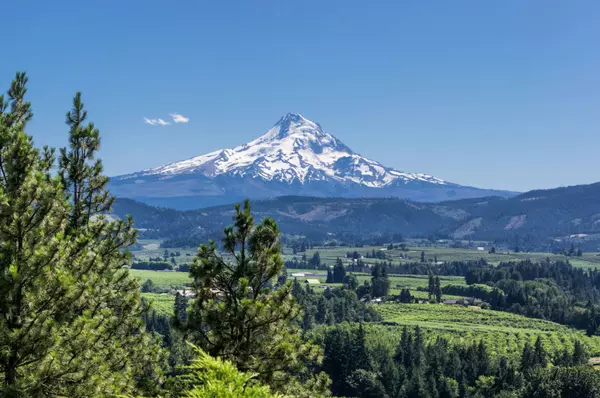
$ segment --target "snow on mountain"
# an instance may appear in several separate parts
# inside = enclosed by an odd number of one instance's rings
[[[278,121],[273,127],[262,136],[246,144],[230,149],[219,150],[200,156],[116,178],[120,180],[137,179],[141,177],[154,176],[164,180],[177,176],[198,174],[211,178],[226,175],[234,177],[249,177],[292,184],[292,183],[325,182],[329,181],[341,184],[356,184],[371,188],[382,188],[392,184],[418,182],[440,185],[448,185],[445,181],[425,174],[400,172],[384,166],[378,162],[368,159],[354,152],[335,137],[323,131],[320,125],[298,114],[289,113]]]

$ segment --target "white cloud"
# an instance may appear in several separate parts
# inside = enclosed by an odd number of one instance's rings
[[[164,119],[159,118],[155,119],[151,119],[144,117],[144,121],[146,124],[153,125],[160,125],[162,126],[169,125],[172,123],[162,120]]]
[[[183,116],[183,115],[175,113],[171,114],[170,115],[175,123],[187,123],[189,122],[189,118]]]

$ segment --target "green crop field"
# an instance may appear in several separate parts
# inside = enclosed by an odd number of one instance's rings
[[[398,249],[388,250],[386,246],[366,246],[358,248],[346,247],[316,247],[306,252],[307,259],[311,258],[314,253],[318,250],[322,263],[333,266],[337,258],[345,259],[347,253],[355,250],[363,256],[374,251],[384,251],[389,260],[395,264],[420,261],[421,252],[423,251],[427,260],[448,261],[463,261],[484,259],[490,263],[496,265],[502,262],[530,259],[534,261],[544,260],[548,257],[552,260],[563,260],[568,259],[574,266],[588,268],[600,267],[600,253],[584,253],[582,257],[568,257],[548,253],[536,252],[530,253],[500,252],[492,254],[488,253],[490,246],[484,246],[484,250],[480,251],[475,248],[471,249],[451,248],[439,246],[408,246],[409,250],[405,252]],[[286,248],[284,258],[289,261],[295,257],[300,260],[303,253],[293,255],[290,248]],[[363,258],[366,263],[381,261],[382,260]],[[407,255],[409,259],[401,259],[400,254]]]
[[[150,257],[154,258],[158,257],[162,258],[165,252],[165,248],[160,247],[162,240],[141,239],[137,242],[141,247],[137,250],[131,250],[135,261],[148,261]],[[166,250],[170,253],[174,253],[179,252],[180,255],[173,257],[178,265],[186,263],[191,264],[196,253],[197,249],[181,248],[167,248]],[[167,261],[172,260],[169,256]]]
[[[397,275],[393,274],[389,276],[391,285],[390,294],[394,295],[398,295],[403,288],[408,288],[413,296],[420,298],[427,298],[427,292],[416,291],[418,287],[426,288],[428,285],[428,276],[424,275]],[[305,273],[306,276],[297,278],[301,281],[305,279],[317,279],[323,284],[326,280],[326,271],[320,270],[310,270],[288,269],[288,279],[294,279],[291,273]],[[452,284],[455,285],[466,285],[464,277],[454,276],[440,276],[441,286]],[[366,273],[353,272],[360,284],[371,280],[371,276]],[[447,299],[457,298],[458,296],[443,295]],[[338,284],[328,284],[328,286],[342,286]]]
[[[392,303],[379,305],[375,307],[382,315],[385,322],[392,322],[396,325],[377,325],[373,333],[389,333],[397,339],[400,335],[403,326],[413,327],[420,326],[429,340],[441,335],[452,343],[469,344],[475,341],[483,340],[495,355],[512,357],[521,352],[526,341],[534,342],[537,337],[541,336],[542,340],[548,351],[555,352],[566,346],[571,349],[575,340],[581,340],[588,348],[591,355],[600,355],[600,337],[587,337],[583,331],[575,330],[552,322],[499,311],[476,309],[453,305],[431,304],[407,304]]]
[[[487,253],[491,246],[485,243],[477,243],[473,246],[482,245],[484,251],[479,251],[474,247],[470,249],[446,247],[442,245],[420,245],[416,242],[408,242],[408,251],[402,251],[398,249],[387,250],[387,246],[366,246],[357,248],[349,247],[316,247],[303,253],[293,254],[290,247],[283,248],[284,260],[301,259],[304,253],[308,259],[318,250],[322,263],[333,266],[338,257],[346,261],[346,253],[356,251],[364,256],[367,252],[378,251],[384,251],[388,260],[395,264],[420,261],[421,252],[424,251],[427,260],[450,261],[463,261],[484,259],[495,266],[501,262],[530,259],[534,261],[545,260],[548,256],[551,260],[568,259],[574,266],[588,268],[600,267],[600,253],[584,253],[582,257],[567,257],[550,253],[536,252],[531,253],[499,252],[493,254]],[[160,247],[161,240],[147,240],[139,240],[140,249],[131,251],[137,261],[146,261],[151,257],[162,257],[165,249]],[[167,252],[179,252],[180,256],[173,257],[177,264],[191,263],[196,253],[196,248],[169,248]],[[362,258],[365,262],[370,263],[382,260]],[[400,258],[400,254],[408,256],[407,259]]]
[[[181,288],[192,282],[187,272],[173,272],[163,271],[141,270],[132,269],[130,272],[133,276],[139,279],[141,283],[149,279],[157,286],[163,288]]]
[[[167,294],[142,293],[142,297],[150,302],[151,308],[158,314],[168,316],[172,315],[174,306],[175,298],[174,296]]]

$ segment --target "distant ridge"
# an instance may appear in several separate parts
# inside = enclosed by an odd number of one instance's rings
[[[437,239],[484,240],[506,245],[512,250],[518,245],[522,251],[533,250],[551,251],[554,247],[563,247],[574,242],[585,251],[597,251],[600,247],[600,182],[595,184],[531,191],[512,198],[489,197],[432,203],[420,203],[394,198],[327,198],[286,196],[268,200],[256,200],[252,202],[252,209],[258,217],[270,216],[278,222],[283,233],[296,236],[305,236],[313,242],[336,240],[348,243],[373,242],[385,242],[401,236],[410,237],[433,237]],[[133,215],[136,225],[143,229],[142,236],[157,238],[188,237],[196,236],[205,240],[220,237],[225,226],[230,224],[233,206],[229,204],[185,212],[154,207],[127,199],[118,199],[114,209],[117,216]]]

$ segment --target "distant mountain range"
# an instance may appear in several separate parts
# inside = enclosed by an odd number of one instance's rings
[[[493,241],[512,246],[520,245],[523,250],[548,250],[575,241],[586,250],[597,250],[600,243],[600,183],[595,184],[531,191],[511,198],[491,197],[432,203],[421,203],[395,198],[323,198],[290,196],[252,202],[252,208],[257,218],[270,216],[278,222],[283,233],[289,236],[304,236],[314,242],[336,240],[348,243],[364,243],[370,241],[391,241],[400,234],[406,237],[423,237],[434,236],[440,239],[467,239]],[[179,211],[170,209],[158,208],[127,199],[119,199],[113,210],[117,216],[132,215],[143,236],[149,237],[205,240],[220,237],[224,227],[232,222],[233,208],[232,204],[191,211]]]
[[[397,197],[423,202],[427,202],[488,196],[512,197],[516,193],[463,186],[421,173],[401,172],[364,157],[353,151],[332,135],[324,132],[320,125],[298,114],[290,113],[283,117],[264,135],[246,144],[230,149],[219,150],[200,156],[159,167],[112,178],[110,184],[111,192],[117,196],[131,198],[150,204],[182,209],[191,209],[239,201],[245,198],[257,199],[272,198],[284,195],[296,195],[326,197]]]

